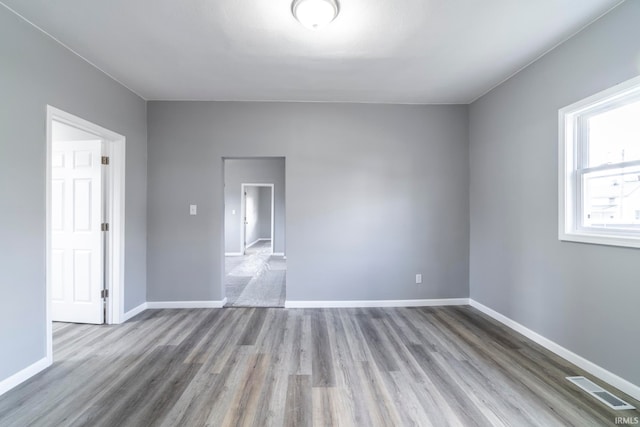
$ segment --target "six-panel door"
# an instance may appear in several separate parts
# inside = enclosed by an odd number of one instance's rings
[[[57,321],[102,324],[104,315],[101,294],[103,278],[102,207],[101,141],[54,141],[52,153],[52,221],[51,282],[52,320]]]

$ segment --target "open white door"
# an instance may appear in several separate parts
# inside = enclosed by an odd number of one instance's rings
[[[242,186],[242,207],[243,205],[242,214],[242,229],[241,246],[242,244],[241,251],[242,255],[246,255],[247,243],[247,235],[248,215],[247,213],[249,210],[247,206],[249,200],[246,189]]]
[[[52,208],[51,225],[52,229],[51,262],[51,286],[52,320],[57,321],[100,324],[104,323],[104,309],[101,294],[103,286],[103,258],[102,219],[103,208],[102,201],[102,171],[101,167],[102,143],[99,139],[90,141],[54,141],[52,148],[52,181],[51,194]]]

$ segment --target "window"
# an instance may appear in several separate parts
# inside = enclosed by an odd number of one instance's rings
[[[559,240],[640,248],[640,76],[559,110],[559,208]]]

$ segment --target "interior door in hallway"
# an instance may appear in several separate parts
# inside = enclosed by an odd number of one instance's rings
[[[51,272],[52,284],[51,288],[52,320],[57,321],[100,324],[104,323],[104,308],[101,293],[103,286],[103,238],[101,229],[103,213],[103,192],[101,163],[102,143],[99,139],[89,141],[53,141],[52,160],[52,211]]]

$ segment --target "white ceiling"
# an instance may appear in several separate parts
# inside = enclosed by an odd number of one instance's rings
[[[291,0],[0,0],[8,7],[147,100],[229,100],[365,102],[430,104],[471,102],[550,49],[617,5],[622,0],[340,0],[340,15],[328,27],[314,31],[304,28],[291,15]]]

